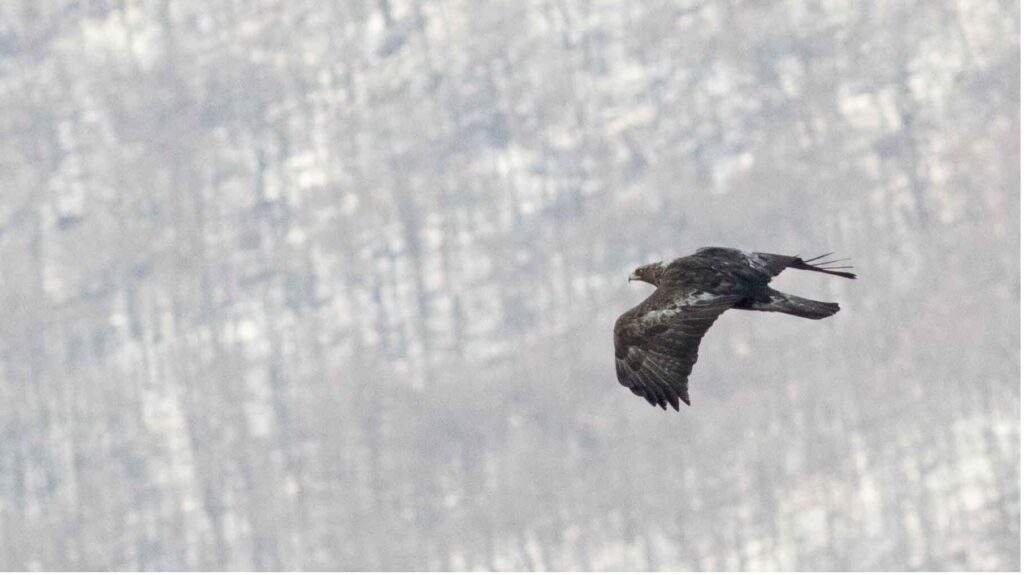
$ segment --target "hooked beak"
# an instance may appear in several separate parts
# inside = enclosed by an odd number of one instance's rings
[[[634,273],[629,276],[628,282],[637,281],[641,280],[640,276],[638,274]]]

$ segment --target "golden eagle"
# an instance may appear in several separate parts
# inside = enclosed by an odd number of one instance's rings
[[[648,298],[619,317],[614,326],[614,341],[617,377],[620,383],[655,406],[679,408],[679,399],[689,406],[688,377],[696,360],[700,340],[719,315],[731,308],[785,313],[811,319],[821,319],[833,315],[840,309],[838,304],[809,300],[777,291],[767,286],[772,278],[787,268],[807,270],[856,279],[853,273],[837,271],[851,266],[824,267],[843,260],[822,261],[828,254],[805,260],[799,257],[744,251],[728,248],[704,247],[692,255],[677,259],[666,265],[660,262],[641,266],[628,279],[648,282],[657,288]]]

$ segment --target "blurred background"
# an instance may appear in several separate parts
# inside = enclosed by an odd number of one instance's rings
[[[1020,566],[1020,15],[1018,2],[994,0],[685,0],[375,1],[25,0],[0,4],[0,567],[7,569],[352,569],[1017,570]],[[725,314],[705,338],[691,381],[692,408],[666,414],[632,395],[615,380],[611,332],[615,317],[650,294],[650,287],[625,282],[636,265],[685,255],[706,244],[808,256],[830,251],[854,258],[858,281],[790,271],[775,283],[785,291],[842,304],[843,312],[824,322],[736,311]]]

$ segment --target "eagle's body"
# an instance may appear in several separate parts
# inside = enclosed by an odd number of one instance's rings
[[[797,257],[710,247],[698,250],[695,254],[677,259],[668,264],[650,264],[637,269],[632,277],[655,285],[657,289],[645,300],[621,316],[615,323],[614,336],[617,375],[620,383],[652,404],[679,409],[679,399],[689,405],[688,377],[696,360],[700,340],[718,316],[730,308],[787,313],[811,319],[822,319],[839,311],[839,304],[813,301],[779,292],[767,286],[771,279],[787,268],[810,270],[854,279],[854,274],[824,267],[828,262],[811,265],[817,258],[805,261]]]

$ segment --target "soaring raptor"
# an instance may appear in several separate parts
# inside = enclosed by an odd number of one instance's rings
[[[679,408],[679,399],[689,406],[688,377],[696,360],[700,340],[718,316],[730,308],[785,313],[811,319],[821,319],[833,315],[840,309],[838,304],[809,300],[777,291],[767,286],[772,278],[788,268],[814,271],[854,279],[855,274],[838,270],[849,266],[826,267],[841,260],[820,261],[829,254],[806,260],[799,257],[736,250],[730,248],[704,247],[692,255],[677,259],[666,265],[659,262],[638,267],[628,279],[648,282],[657,288],[648,298],[619,317],[614,326],[614,341],[617,376],[620,383],[655,406]]]

